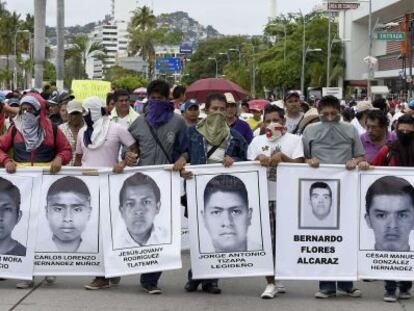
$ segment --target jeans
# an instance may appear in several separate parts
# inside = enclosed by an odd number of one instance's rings
[[[320,281],[319,283],[319,287],[321,291],[332,293],[336,292],[336,288],[338,285],[338,288],[342,290],[347,291],[351,290],[353,287],[353,282],[345,282],[325,281]]]
[[[387,280],[383,283],[385,283],[385,290],[388,292],[395,293],[397,286],[400,290],[400,292],[409,292],[412,286],[412,282],[410,281],[387,281]]]
[[[158,286],[158,282],[162,272],[155,272],[151,273],[141,274],[140,278],[140,282],[143,287],[152,286]]]
[[[198,279],[196,280],[192,279],[192,271],[191,268],[188,272],[188,281],[191,282],[198,282],[198,284],[202,284],[202,288],[203,287],[211,285],[217,286],[218,282],[218,279]]]

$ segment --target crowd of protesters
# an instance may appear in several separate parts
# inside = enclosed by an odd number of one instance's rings
[[[0,164],[9,174],[25,166],[39,166],[48,167],[51,173],[57,173],[63,166],[100,167],[112,167],[115,173],[121,173],[126,166],[140,166],[172,164],[175,171],[179,171],[183,179],[191,178],[191,173],[186,170],[186,165],[221,163],[227,168],[237,161],[257,161],[268,169],[268,187],[276,187],[276,168],[281,162],[305,163],[316,169],[322,164],[343,164],[349,170],[367,170],[371,166],[414,166],[414,101],[399,103],[378,98],[373,101],[343,102],[332,96],[326,96],[310,105],[302,101],[299,92],[287,91],[282,101],[270,103],[262,110],[234,99],[233,94],[212,92],[203,104],[185,96],[185,87],[177,86],[173,89],[164,81],[154,80],[147,87],[147,91],[142,94],[130,94],[126,90],[118,89],[108,94],[106,102],[95,96],[89,97],[81,102],[69,93],[58,93],[53,86],[46,86],[41,93],[35,91],[0,93],[1,112],[0,117]],[[350,282],[321,281],[315,297],[321,299],[336,296],[337,292],[353,297],[361,297],[361,291]],[[385,282],[384,301],[391,302],[410,298],[411,282],[396,282],[391,280]],[[190,269],[185,291],[195,292],[200,284],[204,293],[221,294],[217,279],[194,280]],[[158,285],[162,272],[141,274],[140,283],[143,289],[150,294],[158,294],[162,292]],[[286,287],[272,276],[268,276],[262,298],[274,298],[276,294],[286,292]],[[122,279],[97,277],[84,287],[91,290],[107,288],[119,284]],[[273,249],[275,245],[276,198],[269,194],[269,208]],[[25,281],[17,284],[17,288],[30,288],[34,283]],[[47,277],[46,281],[50,283],[56,282],[54,277]]]

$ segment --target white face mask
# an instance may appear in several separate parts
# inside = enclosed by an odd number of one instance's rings
[[[273,142],[274,141],[275,141],[284,135],[286,131],[286,127],[279,123],[277,123],[271,122],[265,129],[265,134],[268,140]]]

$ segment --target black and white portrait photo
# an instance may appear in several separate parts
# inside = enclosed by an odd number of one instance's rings
[[[222,174],[211,178],[206,184],[202,195],[203,203],[199,208],[199,212],[201,223],[199,224],[200,248],[200,253],[218,253],[241,252],[257,250],[263,249],[261,238],[257,231],[257,219],[260,221],[260,210],[257,197],[254,199],[250,197],[245,182],[235,175]],[[252,226],[253,222],[253,218],[255,218],[256,226]]]
[[[14,230],[21,220],[23,215],[23,212],[21,208],[21,193],[17,186],[8,180],[0,177],[0,255],[26,256],[26,247],[13,237]],[[24,212],[28,214],[28,211]]]
[[[361,243],[364,249],[380,251],[391,251],[408,252],[413,250],[410,244],[410,235],[414,228],[414,188],[412,184],[404,178],[395,176],[383,176],[374,181],[368,188],[365,197],[365,202],[363,214],[364,220],[361,220],[361,225],[372,230],[375,241],[365,242],[367,238],[361,233]]]
[[[339,180],[305,180],[299,180],[300,186],[299,227],[301,229],[339,229]]]
[[[153,245],[158,245],[171,243],[170,209],[167,203],[162,204],[163,200],[161,190],[153,178],[138,171],[124,180],[120,189],[117,207],[111,206],[111,217],[113,236],[113,249],[119,249],[139,247]]]
[[[38,241],[36,251],[46,253],[50,252],[59,253],[98,253],[99,223],[99,204],[98,198],[93,198],[98,201],[92,202],[91,192],[86,182],[79,177],[71,176],[63,176],[65,177],[55,178],[47,189],[44,204],[41,208],[42,220],[44,226],[39,226],[38,233]],[[95,195],[99,196],[99,191]]]

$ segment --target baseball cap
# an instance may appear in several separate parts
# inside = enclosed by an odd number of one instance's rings
[[[296,91],[293,90],[286,92],[284,99],[284,101],[288,100],[290,97],[295,96],[299,98],[300,99],[301,97],[299,93]]]
[[[83,112],[82,103],[77,101],[76,101],[73,100],[68,103],[66,108],[69,115],[70,114],[74,112],[78,112],[82,113]]]
[[[408,108],[411,108],[409,109],[414,110],[414,99],[411,99],[408,104]]]
[[[8,103],[9,106],[19,106],[19,99],[15,97],[8,99],[7,103]]]
[[[189,108],[197,106],[195,107],[199,108],[199,103],[194,99],[189,99],[191,100],[187,100],[183,105],[184,107],[184,111],[188,110]]]

